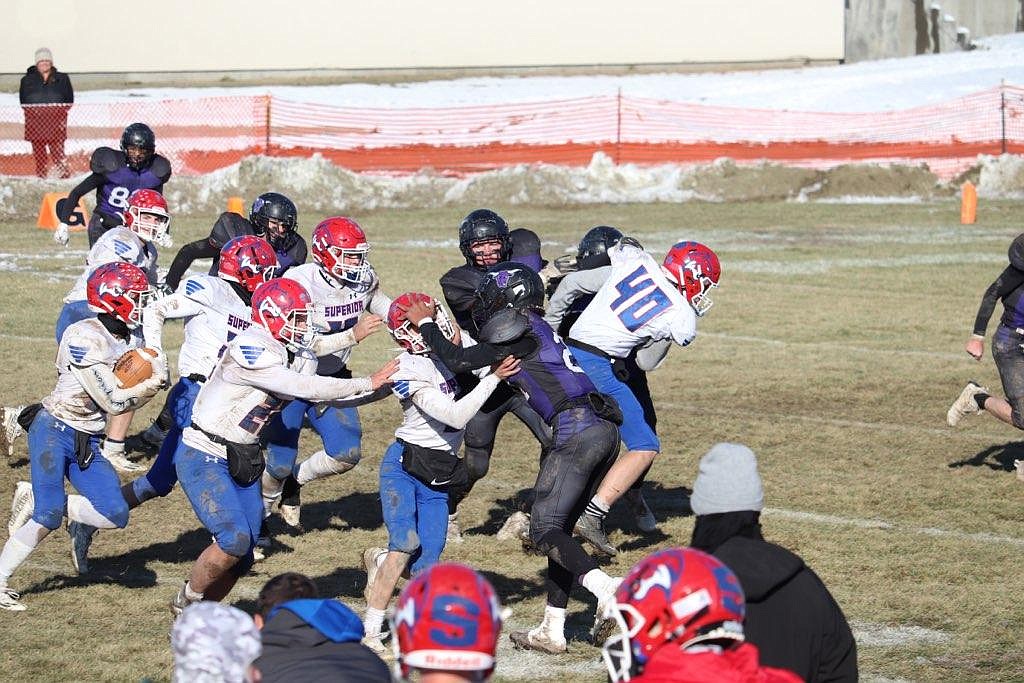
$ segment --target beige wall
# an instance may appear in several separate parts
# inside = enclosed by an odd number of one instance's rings
[[[800,59],[837,60],[844,56],[844,0],[475,0],[372,0],[366,1],[280,0],[161,0],[3,0],[2,13],[9,29],[0,43],[0,73],[19,73],[31,64],[35,48],[45,45],[53,50],[57,67],[70,72],[115,72],[307,69],[381,69],[752,61]]]

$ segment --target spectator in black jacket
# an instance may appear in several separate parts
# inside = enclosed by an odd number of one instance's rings
[[[796,554],[763,539],[759,518],[763,505],[763,493],[755,455],[747,446],[719,442],[701,460],[690,503],[696,517],[691,546],[712,554],[725,563],[737,575],[747,599],[746,640],[759,647],[763,665],[790,669],[811,683],[831,681],[858,681],[858,670],[855,641],[843,612],[821,580]]]
[[[263,683],[285,682],[328,681],[343,683],[375,683],[391,680],[389,668],[378,656],[360,642],[364,634],[362,623],[356,614],[338,600],[317,598],[316,587],[309,578],[301,574],[290,572],[273,577],[262,589],[257,600],[257,614],[253,617],[261,632],[263,647],[262,654],[253,664],[261,673]]]
[[[37,176],[41,178],[47,177],[52,163],[59,171],[61,178],[68,178],[70,173],[65,157],[64,146],[67,135],[67,121],[69,106],[75,101],[70,76],[58,71],[54,65],[51,51],[47,48],[39,48],[35,54],[35,64],[28,68],[20,83],[19,98],[24,111],[25,120],[24,139],[32,144]]]

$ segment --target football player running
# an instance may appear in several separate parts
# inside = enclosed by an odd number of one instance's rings
[[[518,372],[518,361],[511,357],[499,360],[492,373],[485,376],[468,393],[464,388],[465,378],[456,376],[433,354],[416,327],[405,315],[405,310],[416,300],[436,303],[424,293],[406,293],[396,299],[388,311],[388,328],[404,351],[398,358],[399,368],[393,376],[392,390],[400,400],[404,418],[382,460],[380,470],[380,492],[383,516],[388,532],[388,548],[370,548],[363,553],[363,563],[367,572],[365,630],[364,644],[380,654],[386,650],[380,638],[384,614],[398,580],[407,567],[412,575],[417,575],[437,563],[445,545],[448,519],[448,487],[458,475],[460,461],[457,455],[466,425],[502,380]],[[462,342],[460,331],[439,308],[436,318],[445,340],[457,345]]]
[[[480,573],[462,564],[446,563],[433,566],[413,579],[400,595],[392,625],[396,658],[396,680],[408,681],[416,671],[420,683],[450,683],[490,680],[496,664],[497,643],[504,618],[500,602],[491,584]]]
[[[155,152],[155,135],[150,127],[142,123],[133,123],[125,128],[120,139],[120,151],[101,146],[93,152],[90,162],[91,174],[72,190],[66,199],[58,203],[57,214],[61,223],[54,235],[55,241],[66,246],[69,240],[69,222],[82,197],[92,191],[96,190],[96,208],[88,224],[88,236],[90,247],[94,245],[105,231],[123,224],[123,215],[128,207],[128,199],[133,192],[140,189],[150,189],[162,194],[164,185],[172,175],[169,160]],[[160,236],[161,246],[170,247],[169,232]]]
[[[162,329],[166,320],[185,318],[184,337],[178,356],[178,380],[171,390],[166,403],[175,420],[162,443],[157,457],[146,474],[120,487],[129,509],[133,509],[150,499],[170,493],[177,481],[173,458],[183,430],[191,425],[192,408],[201,386],[211,374],[225,345],[251,325],[251,295],[258,286],[274,277],[277,265],[276,255],[268,242],[253,235],[233,238],[220,251],[218,276],[195,275],[187,279],[179,291],[148,304],[144,312],[142,329],[146,347],[163,352]],[[82,574],[88,571],[87,554],[97,527],[72,521],[68,526],[76,569]]]
[[[310,294],[320,322],[329,328],[325,336],[342,340],[335,353],[320,357],[317,373],[325,377],[350,378],[351,373],[346,366],[352,347],[380,328],[392,301],[380,289],[379,280],[368,259],[370,245],[362,228],[351,218],[338,216],[324,219],[312,232],[312,263],[292,268],[285,277],[301,284]],[[346,472],[355,467],[361,458],[361,428],[358,413],[354,407],[316,406],[310,400],[294,400],[275,417],[267,433],[267,467],[263,477],[264,514],[269,516],[273,505],[279,503],[282,517],[289,526],[300,528],[300,487],[314,480]],[[323,447],[300,463],[296,463],[299,438],[304,419],[308,421],[321,438]]]
[[[695,242],[680,242],[672,247],[660,265],[632,238],[624,238],[607,252],[611,266],[571,273],[564,278],[550,301],[545,319],[557,330],[563,315],[576,297],[590,293],[595,295],[570,330],[567,342],[575,358],[600,391],[614,397],[624,414],[621,436],[628,450],[613,465],[580,519],[577,530],[593,546],[610,555],[618,552],[604,533],[603,522],[611,505],[628,491],[649,469],[662,446],[653,428],[654,417],[645,418],[645,412],[653,413],[652,405],[646,408],[627,383],[630,375],[624,361],[635,351],[646,346],[650,359],[638,363],[642,370],[654,370],[662,361],[672,342],[685,347],[696,337],[696,317],[705,315],[712,305],[710,290],[718,286],[721,270],[717,255],[705,245]]]
[[[316,376],[317,356],[312,347],[316,334],[313,324],[314,308],[309,293],[296,281],[280,278],[262,284],[253,292],[251,308],[253,324],[229,342],[207,381],[203,383],[193,405],[191,426],[185,428],[173,459],[177,476],[199,520],[215,539],[198,558],[185,582],[171,603],[172,612],[177,616],[188,604],[203,600],[220,601],[252,564],[254,547],[264,514],[259,482],[265,465],[259,441],[264,427],[293,397],[323,402],[370,392],[385,384],[398,366],[392,360],[368,378],[346,379]]]
[[[552,446],[542,461],[535,485],[529,532],[533,544],[548,556],[547,603],[542,623],[532,630],[512,632],[511,638],[517,647],[555,654],[567,652],[564,624],[569,595],[576,581],[598,598],[597,628],[605,603],[610,600],[619,581],[602,571],[571,534],[574,525],[619,451],[619,431],[622,415],[612,399],[600,393],[578,365],[567,347],[541,316],[544,293],[541,277],[528,267],[510,262],[493,266],[478,288],[473,315],[480,331],[478,344],[464,349],[447,342],[431,319],[430,307],[416,302],[405,314],[419,325],[423,338],[450,370],[463,373],[510,357],[520,358],[521,370],[508,381],[522,392],[528,402],[553,430]]]
[[[7,586],[11,574],[23,563],[42,539],[59,526],[66,513],[70,522],[86,523],[98,528],[123,528],[128,520],[128,508],[121,495],[118,476],[98,446],[108,416],[140,408],[165,384],[166,360],[162,353],[151,356],[153,376],[132,387],[122,389],[112,367],[125,352],[135,346],[132,331],[141,324],[143,308],[152,291],[144,271],[131,264],[118,262],[101,265],[88,276],[87,301],[98,316],[74,323],[60,342],[55,363],[58,374],[56,388],[26,416],[32,482],[17,483],[9,526],[10,537],[0,553],[0,608],[15,611],[26,609],[18,594]],[[63,479],[67,478],[79,494],[66,496]]]
[[[611,682],[616,683],[630,681],[653,683],[702,683],[710,681],[732,681],[748,683],[796,683],[802,679],[790,670],[760,666],[758,649],[744,639],[745,599],[741,585],[731,570],[714,557],[693,548],[669,548],[652,554],[633,567],[624,579],[606,613],[617,625],[617,632],[604,643],[602,654]]]
[[[446,303],[457,324],[471,335],[476,335],[477,330],[471,314],[476,298],[477,288],[490,266],[511,260],[513,246],[508,225],[501,216],[489,209],[476,209],[468,214],[460,224],[459,233],[460,248],[466,263],[448,270],[439,280]],[[511,412],[525,424],[539,441],[542,455],[549,446],[551,438],[550,430],[539,415],[530,407],[521,394],[507,385],[502,385],[466,427],[464,459],[469,476],[467,484],[452,488],[449,504],[449,539],[462,540],[456,507],[469,493],[475,483],[487,473],[499,423],[506,413]],[[521,236],[528,239],[527,231],[521,231]]]

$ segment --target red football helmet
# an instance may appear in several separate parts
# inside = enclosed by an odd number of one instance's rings
[[[153,291],[145,273],[142,269],[130,263],[118,261],[98,266],[87,278],[87,302],[90,310],[99,313],[108,313],[121,320],[131,329],[135,329],[142,321],[142,311],[153,295]]]
[[[318,224],[312,234],[312,259],[339,280],[357,287],[368,287],[372,280],[372,269],[367,258],[370,247],[363,230],[354,219],[339,216],[327,218]]]
[[[315,336],[313,324],[313,304],[308,291],[296,281],[282,278],[277,278],[259,285],[253,293],[251,306],[253,320],[259,323],[276,339],[282,342],[292,351],[310,346]]]
[[[428,353],[430,349],[412,322],[406,318],[405,309],[415,301],[434,304],[435,312],[433,319],[445,337],[451,341],[455,340],[455,330],[451,321],[441,305],[429,295],[417,292],[407,292],[394,299],[389,309],[387,317],[387,325],[393,336],[400,346],[410,353],[417,354]]]
[[[151,189],[140,189],[132,192],[128,199],[128,205],[123,215],[124,225],[145,240],[150,241],[162,242],[169,233],[170,217],[166,201],[160,193]]]
[[[698,316],[703,316],[713,305],[710,295],[710,290],[718,286],[721,270],[718,257],[710,248],[698,242],[686,241],[675,244],[669,251],[663,263],[663,271],[676,285],[689,302]]]
[[[254,292],[259,285],[274,278],[279,265],[276,253],[271,245],[264,239],[250,234],[230,239],[221,250],[218,269],[218,276],[225,280],[239,283],[250,292]]]
[[[695,644],[710,641],[720,641],[734,645],[744,640],[745,599],[741,585],[733,572],[715,557],[693,548],[669,548],[650,555],[632,568],[616,592],[615,600],[603,617],[615,619],[619,630],[603,644],[602,654],[612,682],[627,681],[641,672],[644,666],[659,648],[668,645],[685,649]]]
[[[479,672],[486,680],[495,668],[497,643],[502,625],[502,611],[496,592],[484,577],[468,566],[452,563],[440,563],[420,573],[410,581],[399,597],[392,623],[396,661],[404,680],[415,669]]]

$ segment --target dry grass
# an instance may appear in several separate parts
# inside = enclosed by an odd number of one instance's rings
[[[968,378],[999,386],[991,358],[977,365],[962,352],[980,295],[1005,262],[1005,248],[1022,223],[1022,211],[1013,203],[983,204],[979,225],[961,228],[955,203],[941,202],[916,205],[698,204],[681,205],[505,208],[516,224],[532,227],[544,236],[549,258],[576,239],[587,226],[602,223],[622,226],[659,253],[678,236],[696,237],[715,247],[723,260],[723,284],[693,346],[674,352],[652,381],[665,450],[653,472],[651,500],[664,533],[644,539],[621,513],[613,513],[614,539],[625,551],[608,569],[619,574],[655,547],[687,543],[692,525],[685,502],[699,456],[717,440],[745,441],[759,454],[769,510],[763,519],[767,537],[799,552],[829,585],[861,636],[860,661],[864,677],[919,680],[1021,680],[1024,660],[1018,641],[1023,624],[1014,592],[1024,536],[1019,529],[1021,489],[1010,466],[1024,451],[1016,432],[985,416],[971,418],[957,431],[944,427],[945,408]],[[128,530],[101,534],[94,545],[94,577],[73,577],[63,531],[49,537],[11,581],[30,607],[24,614],[0,612],[0,677],[21,680],[132,680],[170,677],[167,602],[209,536],[199,528],[183,494],[179,490],[134,512]],[[364,462],[355,472],[306,487],[305,536],[280,535],[280,550],[239,583],[231,599],[247,608],[264,580],[284,570],[302,570],[314,577],[321,590],[360,609],[363,577],[357,563],[360,549],[385,541],[378,504],[376,468],[400,415],[388,402],[364,409]],[[24,224],[0,225],[7,253],[0,255],[0,356],[7,368],[1,396],[6,403],[34,400],[52,388],[53,321],[82,254],[69,259],[40,232]],[[525,627],[542,613],[542,561],[490,537],[535,474],[537,451],[521,424],[503,422],[490,476],[478,486],[463,512],[467,541],[446,551],[446,558],[468,562],[486,571],[513,612],[513,624]],[[459,258],[451,238],[464,207],[454,210],[372,213],[358,217],[376,245],[372,257],[390,294],[414,288],[437,293],[436,278]],[[570,655],[557,659],[504,651],[499,673],[503,679],[603,680],[595,649],[580,640],[591,622],[592,602],[570,604]],[[369,371],[389,355],[393,346],[380,334],[354,355],[354,369]],[[0,501],[28,474],[23,441],[12,466],[0,466]],[[212,217],[176,221],[177,242],[202,234]],[[84,250],[85,237],[77,234],[70,248]],[[316,448],[307,433],[302,453]]]

